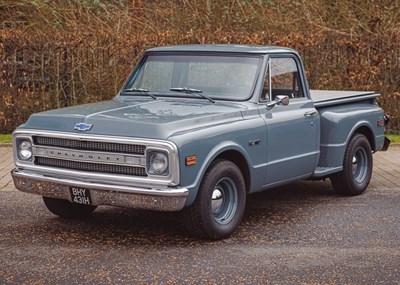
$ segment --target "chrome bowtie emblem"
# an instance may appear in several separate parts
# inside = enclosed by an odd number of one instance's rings
[[[92,128],[93,124],[79,123],[77,123],[74,128],[75,130],[82,131],[88,131]]]

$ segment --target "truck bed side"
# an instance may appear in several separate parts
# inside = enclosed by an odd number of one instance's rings
[[[383,119],[384,115],[382,111],[375,103],[375,98],[380,95],[373,92],[345,91],[332,91],[314,90],[309,92],[320,115],[321,121],[320,153],[319,162],[314,177],[323,177],[329,175],[342,169],[344,154],[349,141],[355,133],[362,133],[368,138],[372,151],[377,151],[382,148],[384,141],[384,136],[383,127],[380,123]]]
[[[370,99],[374,99],[381,95],[371,91],[344,91],[322,90],[310,90],[310,96],[313,101],[316,108],[320,107],[324,107],[328,106],[337,105],[359,101],[362,101]]]

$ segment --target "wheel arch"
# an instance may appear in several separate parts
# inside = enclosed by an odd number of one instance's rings
[[[367,139],[370,145],[372,150],[375,151],[376,149],[376,144],[375,142],[373,130],[367,125],[362,125],[358,127],[353,131],[351,136],[350,139],[356,134],[360,134],[364,135]]]
[[[195,200],[197,196],[200,185],[204,177],[208,170],[216,160],[221,159],[230,161],[236,165],[242,173],[244,181],[245,181],[246,193],[250,193],[253,186],[254,181],[252,181],[253,177],[251,173],[251,158],[247,154],[245,150],[241,145],[231,141],[227,141],[219,144],[215,146],[209,151],[207,151],[207,155],[204,159],[202,164],[199,167],[197,173],[195,177],[187,187],[189,189],[189,195],[185,205],[185,207],[190,206]]]
[[[250,171],[247,160],[246,159],[242,154],[242,153],[236,150],[226,150],[216,156],[211,163],[215,161],[217,159],[224,159],[232,162],[236,165],[237,165],[241,172],[245,181],[246,191],[246,193],[249,193],[250,189]]]

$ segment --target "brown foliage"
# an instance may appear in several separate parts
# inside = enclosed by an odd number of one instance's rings
[[[49,1],[42,0],[17,2],[10,0],[1,0],[0,5],[0,132],[10,132],[29,117],[33,112],[77,104],[110,99],[117,93],[123,82],[143,51],[149,47],[176,44],[201,43],[232,43],[288,46],[298,50],[303,58],[310,86],[315,89],[374,90],[383,94],[379,100],[381,105],[392,117],[390,128],[400,130],[400,8],[398,2],[389,0],[311,1],[273,0],[269,1],[253,0],[190,1],[186,0],[152,1],[136,0],[103,1],[99,0]]]

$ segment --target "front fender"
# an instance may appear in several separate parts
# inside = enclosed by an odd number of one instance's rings
[[[262,185],[264,180],[266,163],[265,153],[266,149],[266,131],[264,122],[259,116],[252,119],[239,121],[229,124],[220,125],[215,127],[195,131],[170,138],[178,147],[179,153],[180,177],[181,177],[180,186],[189,189],[189,193],[186,206],[189,206],[195,199],[202,180],[208,168],[216,159],[229,151],[231,156],[232,154],[241,156],[247,167],[247,177],[248,192]],[[186,157],[196,157],[196,163],[191,165],[186,165]],[[251,144],[251,141],[260,142],[255,145]],[[235,161],[235,155],[232,160]],[[231,158],[226,156],[225,158]]]
[[[214,161],[224,153],[229,151],[233,151],[243,156],[248,166],[250,163],[250,159],[244,148],[240,145],[233,141],[224,141],[215,146],[208,154],[203,161],[199,169],[199,171],[192,184],[187,186],[189,190],[189,195],[186,204],[189,205],[194,201],[196,197],[202,180],[207,170]]]

